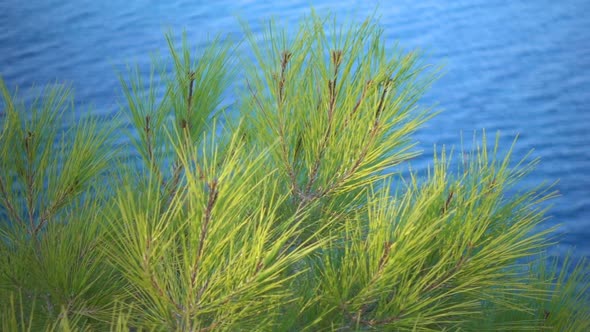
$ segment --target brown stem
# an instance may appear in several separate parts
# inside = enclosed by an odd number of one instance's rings
[[[293,158],[294,162],[296,162],[299,156],[300,150],[301,152],[302,142],[302,135],[300,134],[299,133],[296,144],[294,151],[294,155]]]
[[[198,163],[196,164],[198,175],[199,173],[199,180],[204,180],[206,177],[206,175],[203,170],[200,164]]]
[[[331,57],[334,67],[334,74],[333,79],[328,81],[328,97],[329,103],[327,112],[328,122],[328,127],[327,127],[321,142],[319,151],[311,171],[307,186],[305,190],[307,195],[310,193],[314,184],[317,179],[322,160],[328,145],[329,140],[332,133],[334,117],[337,95],[336,90],[339,66],[342,60],[342,51],[332,51]]]
[[[144,254],[143,255],[142,266],[145,272],[148,274],[150,281],[151,286],[157,291],[159,296],[163,298],[165,297],[165,293],[164,291],[159,285],[155,277],[152,272],[152,268],[150,262],[150,257],[149,257],[151,250],[151,240],[152,239],[148,238]]]
[[[375,123],[373,127],[370,132],[369,140],[359,155],[359,157],[355,161],[352,167],[347,171],[337,180],[331,185],[327,187],[320,195],[326,195],[330,193],[351,177],[358,169],[361,165],[365,158],[368,152],[369,148],[373,143],[376,138],[376,135],[378,127],[378,123]]]
[[[459,271],[463,265],[467,260],[467,259],[466,255],[462,255],[455,265],[450,271],[440,278],[432,283],[430,286],[426,287],[426,291],[431,291],[439,288],[443,285],[444,285],[446,281]]]
[[[151,119],[150,115],[146,115],[145,119],[145,123],[144,130],[146,137],[146,142],[148,158],[148,162],[149,166],[156,175],[162,180],[162,175],[160,170],[154,158],[154,149],[152,139],[153,133]]]
[[[260,99],[259,99],[257,94],[252,87],[248,79],[246,79],[246,81],[248,88],[254,99],[260,109],[261,112],[266,114],[267,113],[261,103]]]
[[[206,332],[215,330],[220,324],[219,322],[215,322],[210,325],[210,326],[203,328],[199,328],[199,332]]]
[[[288,154],[283,125],[284,126],[282,119],[279,119],[279,122],[277,130],[280,141],[283,163],[291,182],[291,190],[296,196],[300,192],[299,185],[297,184],[296,175],[289,161]],[[278,84],[278,97],[277,104],[279,117],[281,116],[281,112],[284,101],[284,90],[286,79],[285,74],[289,62],[292,57],[292,53],[288,51],[281,52],[281,68],[279,77],[274,76]],[[267,114],[257,94],[252,87],[248,79],[246,81],[248,88],[260,110],[263,114]]]
[[[26,197],[27,211],[29,220],[29,224],[31,231],[35,228],[34,216],[35,212],[34,203],[34,195],[33,190],[35,177],[33,167],[34,159],[32,146],[34,143],[34,135],[32,132],[28,131],[24,139],[24,144],[25,150],[27,157],[27,169],[25,174],[26,192]]]
[[[197,293],[196,299],[195,302],[197,304],[199,303],[205,291],[208,288],[210,281],[209,277],[205,282],[203,286],[201,287]]]
[[[0,177],[0,193],[2,196],[2,200],[11,217],[16,221],[20,223],[21,225],[24,224],[24,220],[19,216],[14,207],[11,203],[8,196],[8,191],[2,177]]]
[[[217,180],[213,180],[209,185],[209,195],[206,208],[204,212],[200,233],[199,239],[199,243],[196,256],[191,275],[191,284],[193,288],[197,277],[200,260],[201,260],[204,247],[204,243],[206,236],[208,232],[208,227],[211,220],[213,208],[217,200],[218,196],[218,184]]]
[[[328,194],[339,186],[354,174],[361,165],[369,151],[369,147],[373,144],[377,136],[380,124],[379,119],[381,113],[383,109],[385,104],[385,100],[387,97],[388,89],[392,81],[388,80],[385,84],[382,94],[380,98],[378,106],[375,113],[375,119],[371,128],[369,132],[369,139],[367,143],[363,148],[359,156],[355,161],[352,167],[346,172],[336,181],[331,185],[326,188],[321,194],[322,195]]]
[[[291,182],[291,190],[295,193],[300,192],[299,186],[297,183],[295,172],[289,161],[288,147],[286,143],[284,124],[284,117],[282,113],[285,100],[285,94],[286,72],[289,61],[292,57],[292,53],[288,51],[283,51],[280,56],[281,58],[281,67],[278,79],[278,97],[277,104],[279,120],[278,127],[277,129],[281,143],[281,149],[283,160],[286,170]]]
[[[187,100],[187,112],[186,117],[180,120],[180,126],[183,132],[186,143],[188,147],[190,135],[190,116],[192,107],[193,91],[193,87],[195,79],[196,73],[192,71],[189,74],[189,90]],[[177,159],[174,163],[173,166],[174,171],[173,172],[171,183],[166,183],[162,180],[163,187],[167,187],[168,184],[171,186],[168,189],[167,196],[170,201],[175,194],[176,194],[181,177],[183,169],[183,165],[180,160]]]
[[[387,262],[391,248],[392,243],[390,242],[386,242],[385,244],[384,251],[379,261],[378,266],[378,270],[377,272],[378,274],[382,272],[384,267]]]
[[[350,320],[354,321],[355,323],[359,323],[371,327],[379,326],[389,324],[395,322],[399,320],[403,317],[403,311],[394,316],[387,318],[378,320],[376,319],[363,319],[362,316],[365,312],[362,308],[355,313],[356,314],[351,313],[345,305],[340,307],[342,308],[346,316],[348,316]]]
[[[449,207],[453,197],[454,193],[455,192],[451,191],[448,196],[444,205],[441,211],[442,214],[445,214]]]
[[[379,104],[376,110],[375,117],[375,121],[379,121],[378,120],[383,110],[385,102],[385,100],[387,97],[388,93],[393,81],[389,78],[384,84],[383,82],[384,86],[381,97],[380,96]]]
[[[142,267],[144,271],[148,276],[150,284],[155,291],[157,292],[159,297],[163,298],[167,298],[175,307],[179,311],[183,312],[183,307],[172,298],[165,290],[161,288],[156,277],[153,272],[153,268],[151,265],[150,252],[151,254],[151,238],[148,238],[147,241],[145,251],[143,255],[142,263]]]
[[[347,127],[350,121],[358,111],[358,110],[362,104],[363,101],[365,100],[368,89],[373,83],[373,81],[369,79],[363,88],[363,89],[360,96],[348,117],[345,120],[343,127],[343,129]]]
[[[285,142],[282,128],[279,124],[278,132],[279,130],[279,138],[281,143],[283,162],[284,165],[291,182],[291,190],[296,196],[300,191],[299,187],[296,180],[296,175],[287,158],[286,159],[287,154]],[[263,114],[267,114],[267,113],[262,104],[256,92],[251,85],[248,79],[246,81],[248,88],[260,110]]]
[[[336,96],[336,88],[337,80],[336,76],[333,80],[329,80],[328,82],[329,98],[329,105],[327,115],[328,113],[328,118],[331,119],[335,110]]]
[[[292,55],[289,51],[283,51],[280,55],[281,62],[280,67],[280,74],[273,73],[272,76],[277,82],[278,100],[278,104],[281,106],[285,99],[285,93],[284,89],[286,81],[285,73],[290,59],[291,59]]]
[[[333,64],[335,69],[334,70],[335,76],[337,75],[340,64],[341,65],[343,57],[343,51],[341,50],[332,50],[331,55],[331,61]]]
[[[361,319],[360,322],[368,326],[379,326],[389,324],[397,321],[401,319],[402,317],[402,313],[398,314],[398,315],[383,319],[378,320],[374,319],[368,320]]]
[[[14,287],[20,289],[22,288],[22,281],[20,281],[13,275],[8,273],[14,273],[14,271],[12,271],[9,269],[2,269],[2,274],[12,282]],[[6,255],[7,266],[11,266],[11,262],[10,255]]]
[[[144,129],[146,136],[146,141],[148,156],[148,158],[150,162],[151,163],[153,159],[153,151],[151,141],[151,133],[150,120],[150,116],[146,114],[145,120],[145,124]]]
[[[171,181],[171,182],[168,183],[169,186],[167,194],[168,199],[171,200],[176,193],[177,192],[181,177],[182,173],[183,167],[180,161],[177,160],[174,164],[173,169],[174,169],[173,174]]]
[[[284,101],[284,88],[286,79],[285,75],[287,67],[288,64],[292,56],[292,53],[288,51],[284,51],[281,55],[281,69],[278,84],[278,101],[281,105]]]
[[[69,196],[75,192],[75,188],[79,186],[79,180],[75,179],[58,197],[55,201],[55,203],[50,206],[42,213],[38,224],[32,228],[31,234],[36,236],[48,221],[51,216],[58,211],[60,207],[64,204]]]
[[[376,272],[366,286],[370,286],[374,284],[378,280],[382,273],[389,258],[390,250],[391,252],[391,247],[393,243],[388,241],[384,243],[384,248],[382,256],[381,256],[378,264],[378,268]]]
[[[189,91],[187,103],[187,118],[188,118],[191,112],[192,104],[193,90],[193,86],[195,79],[196,73],[191,71],[190,73],[189,71]]]

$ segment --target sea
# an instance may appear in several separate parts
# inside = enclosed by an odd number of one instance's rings
[[[78,111],[108,116],[124,108],[119,76],[129,64],[148,69],[154,55],[167,53],[165,32],[178,36],[185,32],[190,45],[197,49],[205,47],[216,36],[228,37],[245,47],[243,24],[259,38],[269,19],[274,19],[278,27],[294,34],[301,19],[314,11],[320,15],[332,15],[340,24],[359,23],[370,17],[384,30],[383,37],[389,46],[399,45],[403,50],[420,50],[426,63],[442,67],[441,76],[426,93],[420,104],[440,112],[414,135],[422,155],[411,162],[412,168],[422,174],[432,164],[434,147],[452,149],[461,157],[460,145],[485,131],[492,142],[498,132],[500,136],[500,153],[506,153],[514,140],[518,137],[513,153],[515,160],[529,155],[541,159],[540,166],[519,184],[520,189],[530,189],[541,183],[553,183],[561,195],[552,202],[544,227],[559,225],[559,244],[550,248],[550,255],[584,257],[590,256],[590,14],[590,2],[586,0],[515,0],[511,1],[491,0],[422,0],[366,1],[332,0],[305,1],[219,0],[212,1],[188,0],[68,0],[0,0],[0,75],[11,90],[18,86],[23,98],[31,98],[43,85],[58,82],[69,84],[73,88]],[[235,97],[230,90],[226,98],[230,106]]]

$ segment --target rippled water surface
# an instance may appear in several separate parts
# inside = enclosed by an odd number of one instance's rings
[[[428,62],[445,65],[445,75],[433,87],[424,99],[425,104],[436,102],[444,112],[416,134],[425,155],[413,165],[423,169],[430,159],[433,145],[459,145],[461,134],[469,141],[474,130],[486,128],[488,133],[502,132],[502,145],[507,146],[519,134],[515,155],[521,157],[534,148],[533,156],[543,158],[540,167],[522,186],[531,186],[542,181],[561,180],[557,186],[562,196],[553,203],[551,223],[563,223],[564,239],[557,253],[574,246],[577,255],[590,255],[590,111],[588,106],[590,87],[590,2],[582,0],[546,1],[501,1],[497,0],[445,1],[406,1],[359,2],[342,0],[306,1],[198,1],[178,0],[160,1],[114,0],[40,1],[0,0],[0,74],[11,88],[18,85],[24,88],[56,81],[68,82],[73,86],[79,103],[93,106],[93,112],[110,114],[117,110],[120,90],[116,74],[127,63],[149,64],[151,52],[167,50],[163,34],[169,29],[178,33],[185,29],[192,45],[205,45],[208,35],[231,34],[238,40],[242,37],[238,17],[250,23],[255,33],[260,31],[260,23],[272,15],[280,25],[293,27],[301,16],[309,13],[310,4],[320,13],[333,12],[340,21],[360,21],[374,12],[385,31],[385,38],[393,44],[396,40],[405,48],[421,48],[428,56]]]

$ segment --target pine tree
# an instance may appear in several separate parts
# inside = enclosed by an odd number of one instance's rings
[[[156,60],[148,74],[135,67],[120,78],[126,103],[115,118],[79,117],[68,87],[50,86],[34,102],[26,104],[0,80],[0,170],[0,330],[5,331],[406,331],[440,331],[525,330],[590,331],[589,264],[584,260],[574,263],[546,259],[545,249],[554,243],[554,228],[540,229],[548,209],[545,203],[557,194],[548,185],[509,195],[508,191],[533,169],[538,160],[511,161],[511,153],[500,156],[498,142],[489,145],[484,132],[465,162],[454,163],[448,150],[435,151],[432,167],[422,179],[406,165],[417,153],[412,135],[436,112],[419,105],[420,98],[438,74],[422,62],[420,53],[387,48],[377,25],[370,20],[345,28],[328,19],[313,15],[303,21],[294,37],[270,23],[261,43],[245,28],[253,56],[237,57],[235,45],[219,37],[201,52],[192,52],[185,38],[179,49],[169,33],[170,66]],[[222,107],[229,85],[239,77],[244,84],[232,110]]]

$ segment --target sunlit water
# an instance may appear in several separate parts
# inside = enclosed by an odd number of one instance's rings
[[[558,255],[573,247],[577,256],[588,256],[590,252],[590,113],[588,105],[590,84],[590,2],[583,0],[548,1],[501,1],[497,0],[443,1],[333,1],[194,1],[80,0],[76,1],[0,0],[0,74],[10,87],[28,88],[57,81],[71,83],[81,110],[90,104],[95,114],[113,114],[122,100],[117,75],[129,63],[147,66],[154,51],[167,52],[163,34],[169,29],[178,34],[185,28],[191,44],[201,48],[210,36],[220,33],[241,41],[241,28],[237,18],[246,20],[257,34],[264,20],[274,16],[279,25],[293,29],[302,15],[308,14],[311,5],[321,14],[331,11],[341,22],[361,20],[374,13],[385,30],[384,38],[393,45],[397,41],[406,49],[419,48],[425,52],[429,63],[444,64],[445,75],[437,81],[424,99],[424,105],[436,103],[443,113],[431,121],[415,136],[425,154],[411,164],[415,169],[424,170],[431,158],[434,145],[459,146],[461,134],[469,142],[474,130],[485,128],[490,136],[500,130],[504,147],[509,146],[516,135],[520,137],[514,154],[518,159],[534,148],[533,157],[542,157],[542,164],[521,186],[529,188],[543,181],[560,181],[557,186],[562,196],[554,201],[549,224],[562,223],[562,245],[551,250]]]

